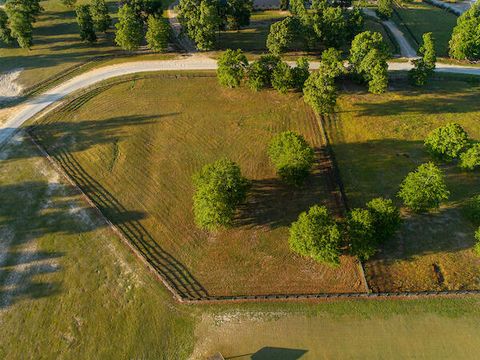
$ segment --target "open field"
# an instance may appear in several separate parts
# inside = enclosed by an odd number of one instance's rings
[[[395,197],[400,183],[409,171],[414,170],[419,164],[432,160],[423,147],[423,140],[429,131],[448,122],[458,122],[464,127],[473,139],[480,140],[480,105],[477,100],[480,87],[478,81],[464,81],[457,77],[445,76],[434,81],[424,89],[412,89],[407,84],[397,80],[392,91],[381,96],[366,94],[361,90],[354,87],[347,93],[341,96],[339,110],[329,121],[329,132],[334,144],[334,149],[351,206],[362,206],[370,199],[377,196]],[[462,214],[462,207],[469,198],[478,192],[479,172],[465,173],[453,165],[442,165],[451,195],[450,200],[437,212],[425,215],[412,215],[404,212],[405,221],[395,240],[385,245],[380,254],[366,264],[366,274],[369,284],[374,291],[480,288],[480,260],[472,251],[475,227]]]
[[[433,6],[424,2],[404,2],[398,2],[395,8],[398,13],[393,15],[392,19],[399,27],[415,49],[417,49],[422,40],[422,35],[427,32],[432,32],[436,41],[437,56],[448,57],[448,43],[451,37],[453,28],[456,24],[457,18],[456,16],[447,11]],[[413,36],[404,28],[408,27],[413,34]]]
[[[288,226],[300,213],[316,203],[325,203],[334,211],[336,203],[324,173],[321,135],[314,115],[298,94],[281,95],[273,91],[252,92],[245,88],[233,90],[220,88],[215,77],[203,74],[209,77],[163,76],[133,80],[86,94],[41,121],[35,132],[42,142],[101,207],[105,214],[135,242],[142,241],[142,251],[154,262],[167,253],[173,257],[185,280],[188,293],[217,295],[279,293],[342,292],[363,291],[357,261],[349,256],[342,256],[342,266],[334,269],[297,256],[289,250],[287,242]],[[247,203],[238,212],[234,229],[211,234],[197,229],[193,222],[191,175],[205,164],[225,156],[238,162],[243,172],[253,183]],[[303,134],[316,149],[318,162],[312,175],[303,188],[295,189],[285,186],[278,180],[266,154],[267,142],[275,134],[289,128]]]

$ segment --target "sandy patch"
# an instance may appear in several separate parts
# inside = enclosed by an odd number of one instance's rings
[[[23,88],[18,82],[18,79],[23,69],[17,69],[12,71],[0,74],[0,103],[10,101],[14,99],[22,92]]]

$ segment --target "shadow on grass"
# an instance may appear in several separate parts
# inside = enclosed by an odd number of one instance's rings
[[[263,347],[263,348],[254,353],[248,354],[244,354],[226,357],[225,360],[232,360],[241,358],[245,360],[248,356],[252,360],[298,360],[302,358],[309,350],[274,347]]]

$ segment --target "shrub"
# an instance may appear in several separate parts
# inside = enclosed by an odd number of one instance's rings
[[[477,195],[470,198],[465,207],[465,214],[468,219],[472,222],[477,225],[480,225],[480,195]]]
[[[466,151],[460,155],[460,167],[463,169],[470,170],[474,170],[480,168],[480,143],[476,143],[478,144],[475,144]]]
[[[262,55],[258,60],[254,62],[248,67],[247,76],[247,83],[250,88],[255,91],[258,91],[264,88],[271,86],[273,72],[277,66],[280,62],[280,58],[274,55]]]
[[[303,91],[305,102],[311,106],[316,113],[322,115],[332,113],[335,107],[337,98],[337,93],[333,78],[327,74],[318,71],[311,74],[305,83]]]
[[[435,157],[442,160],[450,161],[458,157],[468,144],[468,135],[464,129],[457,123],[451,123],[433,130],[425,139],[425,145],[430,153]]]
[[[314,151],[302,136],[291,131],[287,131],[278,134],[271,139],[268,149],[268,154],[280,177],[287,183],[295,185],[300,185],[309,174],[314,160]]]
[[[447,200],[450,194],[444,181],[444,177],[442,171],[431,162],[419,166],[416,170],[408,174],[401,184],[400,189],[399,196],[403,201],[405,205],[414,211],[421,212],[434,208],[438,208],[442,200]]]
[[[377,241],[375,237],[375,229],[374,218],[370,212],[370,211],[363,209],[353,209],[348,213],[346,221],[346,234],[349,242],[351,253],[356,256],[361,260],[367,260],[374,255],[377,249]]]
[[[245,75],[246,68],[248,67],[248,61],[246,57],[240,49],[236,50],[227,49],[219,58],[218,62],[217,77],[220,84],[227,87],[233,88],[239,86],[241,82]]]
[[[235,163],[227,159],[221,159],[213,163],[205,165],[200,171],[193,176],[193,181],[195,188],[195,193],[193,197],[193,209],[196,224],[201,228],[210,230],[214,230],[222,226],[230,226],[233,220],[235,210],[238,205],[245,200],[248,187],[248,181],[241,174],[239,166]]]
[[[477,255],[480,256],[480,226],[475,233],[476,244],[474,246],[474,250]]]
[[[394,205],[392,200],[388,199],[380,198],[375,198],[366,204],[367,209],[368,209],[373,217],[375,232],[375,238],[380,241],[384,241],[392,237],[395,232],[398,228],[401,222],[399,209]]]
[[[339,264],[341,233],[337,225],[329,214],[325,206],[320,206],[316,205],[310,208],[308,212],[304,212],[300,214],[298,220],[291,225],[290,230],[289,243],[291,250],[301,255],[311,257],[319,262],[325,263],[331,266],[338,266]]]

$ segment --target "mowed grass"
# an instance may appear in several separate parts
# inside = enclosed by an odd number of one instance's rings
[[[400,2],[396,9],[401,18],[394,14],[392,19],[397,23],[404,34],[410,41],[415,50],[422,41],[422,35],[428,32],[432,32],[436,42],[436,48],[438,56],[448,57],[448,45],[454,26],[456,25],[457,17],[448,11],[435,7],[424,2]],[[413,39],[408,31],[404,27],[408,27],[413,34]]]
[[[284,293],[337,292],[363,291],[356,259],[342,255],[342,266],[331,268],[293,254],[288,247],[288,225],[313,204],[325,204],[336,211],[322,166],[322,141],[316,118],[298,94],[281,95],[273,91],[252,92],[245,88],[232,90],[219,87],[216,77],[165,77],[160,75],[152,78],[131,80],[108,88],[94,97],[81,97],[66,108],[47,117],[34,131],[53,154],[68,153],[78,165],[121,205],[105,206],[104,211],[118,225],[137,220],[150,236],[152,245],[161,247],[186,267],[210,295]],[[238,211],[233,229],[209,233],[195,227],[192,211],[192,175],[204,165],[223,157],[227,157],[239,163],[244,175],[253,182],[246,204]],[[317,165],[304,187],[298,189],[286,186],[278,179],[266,153],[268,141],[277,133],[289,129],[302,133],[317,152]],[[95,194],[98,186],[88,185],[86,191]]]
[[[477,99],[480,88],[478,82],[471,82],[450,76],[434,80],[425,89],[414,89],[397,79],[394,90],[380,96],[366,94],[359,90],[353,90],[341,96],[338,111],[329,121],[329,129],[334,145],[334,149],[351,206],[362,206],[373,197],[386,196],[395,199],[401,182],[407,174],[421,164],[432,160],[423,146],[423,140],[430,131],[449,122],[459,122],[474,140],[480,140],[480,104]],[[478,172],[463,172],[456,166],[439,164],[446,176],[447,185],[451,193],[450,199],[437,212],[421,215],[415,215],[404,211],[404,223],[395,239],[388,242],[376,258],[366,263],[367,279],[373,291],[465,289],[480,289],[480,259],[473,252],[475,226],[464,217],[462,209],[468,199],[479,192],[478,184],[480,177]]]
[[[29,141],[15,141],[1,150],[0,171],[0,289],[0,320],[2,324],[2,335],[0,339],[0,359],[32,359],[36,358],[89,359],[186,359],[193,349],[194,310],[174,303],[165,289],[127,249],[119,239],[66,181],[62,179]]]

